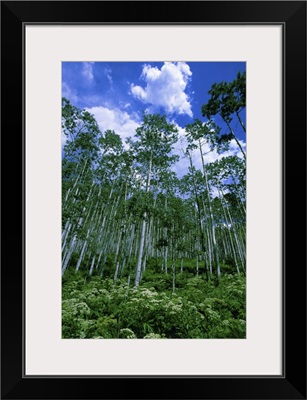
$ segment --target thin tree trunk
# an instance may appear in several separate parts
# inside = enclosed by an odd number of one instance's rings
[[[95,260],[96,256],[94,256],[92,261],[89,273],[90,277],[91,276],[93,271]]]
[[[231,132],[232,136],[236,142],[242,153],[245,161],[246,159],[246,155],[239,141],[233,131],[232,128],[231,128],[229,123],[224,120],[224,121],[227,125],[229,129]]]
[[[236,110],[236,114],[240,124],[245,133],[246,133],[246,129],[240,116],[238,112]]]
[[[215,223],[212,210],[211,203],[210,194],[210,190],[207,176],[207,172],[205,166],[202,150],[202,147],[200,139],[199,141],[199,146],[201,157],[206,186],[207,194],[207,198],[209,207],[209,211],[211,226],[212,236],[213,248],[215,259],[217,271],[217,277],[221,276],[220,275],[220,268],[218,250],[215,233]]]
[[[147,213],[145,212],[143,216],[143,217],[141,236],[137,265],[136,269],[135,282],[135,287],[138,287],[140,282],[141,276],[141,271],[143,254],[144,248],[145,236],[147,220]],[[149,169],[147,177],[146,189],[146,193],[150,192],[149,191],[151,178],[152,158],[152,153],[151,155],[149,165]]]

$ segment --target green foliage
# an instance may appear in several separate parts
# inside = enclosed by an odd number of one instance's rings
[[[232,118],[232,114],[239,111],[246,106],[246,72],[242,73],[238,73],[236,79],[229,83],[226,82],[214,83],[211,88],[209,92],[211,97],[207,104],[202,106],[202,114],[209,119],[213,116],[219,113],[227,122],[231,122]]]
[[[239,113],[245,108],[245,74],[238,74],[233,83],[222,82],[211,87],[209,102],[202,107],[202,114],[209,120],[204,122],[197,119],[185,127],[187,146],[181,149],[189,164],[189,172],[179,180],[171,166],[180,158],[174,152],[175,147],[185,146],[175,125],[159,114],[144,114],[142,123],[136,130],[133,138],[126,138],[126,145],[114,130],[101,131],[93,115],[72,105],[68,100],[62,98],[62,131],[65,138],[62,167],[62,338],[117,338],[122,339],[205,338],[244,338],[246,334],[245,287],[244,265],[245,261],[245,198],[245,154],[235,134],[234,118],[246,130]],[[232,139],[236,141],[244,157],[230,156],[208,163],[207,155],[212,151],[224,152]],[[226,133],[211,119],[218,114],[227,128]],[[201,153],[202,170],[193,165],[196,151]]]
[[[155,265],[152,261],[151,267],[145,272],[141,286],[137,289],[127,285],[127,281],[119,280],[114,284],[113,280],[96,276],[86,279],[82,272],[74,273],[68,273],[63,277],[62,328],[62,338],[114,338],[129,339],[144,338],[148,339],[175,338],[246,338],[246,326],[245,293],[246,281],[244,276],[237,274],[225,274],[220,279],[217,286],[213,281],[207,281],[201,276],[195,276],[188,272],[178,273],[175,293],[172,292],[172,279],[170,275],[162,275],[160,271],[155,272]]]

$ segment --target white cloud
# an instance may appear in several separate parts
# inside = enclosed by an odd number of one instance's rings
[[[202,143],[202,149],[204,156],[204,162],[205,164],[215,162],[213,161],[220,160],[225,157],[232,156],[236,156],[242,159],[243,157],[242,153],[240,149],[234,139],[232,139],[229,143],[229,150],[226,151],[220,154],[218,154],[216,150],[210,151],[210,146],[205,142]],[[202,169],[202,163],[200,153],[198,149],[196,149],[193,153],[193,163],[197,169]],[[245,149],[246,145],[243,141],[239,141],[243,149]]]
[[[79,99],[79,98],[75,89],[71,89],[69,85],[65,82],[63,82],[62,85],[62,97],[64,97],[71,101],[71,102],[76,103]]]
[[[104,70],[104,72],[109,82],[110,86],[110,90],[112,91],[114,90],[113,86],[112,69],[110,67],[106,67]]]
[[[146,104],[149,104],[154,107],[163,107],[167,113],[173,114],[171,113],[185,114],[191,117],[193,116],[188,96],[185,92],[188,82],[192,74],[188,65],[183,62],[171,63],[173,62],[165,62],[160,71],[157,67],[152,67],[149,65],[144,65],[141,77],[146,83],[145,88],[132,84],[130,86],[131,94],[136,98]]]
[[[93,81],[94,77],[93,69],[94,63],[95,62],[83,62],[82,65],[82,74],[89,82]]]
[[[175,144],[174,153],[180,156],[180,160],[173,166],[173,170],[175,171],[179,178],[186,174],[187,174],[190,163],[188,156],[184,156],[184,152],[188,144],[185,134],[185,129],[181,127],[177,124],[175,124],[178,130],[178,142]],[[221,154],[218,154],[216,150],[212,151],[210,150],[210,146],[205,142],[202,143],[202,151],[204,155],[204,162],[205,164],[213,162],[229,156],[236,156],[243,159],[242,153],[235,140],[233,138],[229,143],[229,149]],[[202,162],[200,152],[198,148],[192,151],[192,162],[194,167],[202,171]],[[245,152],[246,149],[246,143],[239,139],[240,144]]]
[[[117,108],[112,109],[102,106],[97,107],[87,108],[87,111],[94,115],[97,122],[102,133],[103,133],[107,130],[113,130],[120,135],[123,140],[130,136],[134,136],[136,128],[141,125],[136,115],[131,115],[126,112],[121,110]]]

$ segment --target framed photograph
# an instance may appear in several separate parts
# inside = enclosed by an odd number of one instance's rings
[[[305,235],[299,227],[306,224],[306,3],[302,1],[255,2],[251,1],[146,2],[112,1],[23,2],[3,1],[1,7],[2,167],[2,211],[1,395],[3,399],[277,399],[306,399],[306,280]]]

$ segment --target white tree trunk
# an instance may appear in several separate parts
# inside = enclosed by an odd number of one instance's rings
[[[140,282],[141,277],[141,273],[142,261],[144,249],[145,236],[147,221],[147,213],[145,212],[143,216],[142,228],[141,233],[141,237],[139,249],[138,259],[136,268],[135,283],[135,287],[138,287]],[[151,175],[152,161],[152,153],[151,156],[149,164],[149,168],[147,178],[146,189],[146,193],[148,193],[150,188]]]

